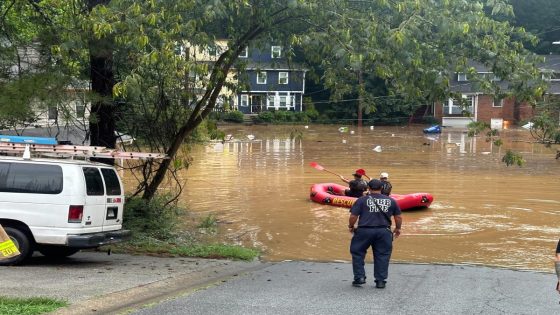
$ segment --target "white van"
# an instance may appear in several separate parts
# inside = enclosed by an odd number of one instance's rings
[[[0,157],[0,223],[19,249],[22,255],[6,260],[0,261],[0,265],[12,265],[21,263],[31,256],[35,250],[47,256],[63,257],[72,255],[81,249],[92,248],[121,241],[130,236],[130,231],[122,229],[122,223],[124,200],[123,187],[118,174],[112,166],[80,160],[50,159],[26,159],[14,157]]]

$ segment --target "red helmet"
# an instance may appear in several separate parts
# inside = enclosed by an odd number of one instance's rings
[[[353,175],[361,176],[366,175],[366,171],[363,169],[357,169]]]

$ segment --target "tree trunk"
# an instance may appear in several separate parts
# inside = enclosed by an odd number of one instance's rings
[[[222,54],[214,64],[214,67],[210,76],[209,81],[215,83],[209,85],[205,93],[195,107],[188,120],[180,129],[175,136],[172,144],[166,153],[170,158],[162,161],[151,181],[146,184],[144,192],[142,196],[143,200],[150,200],[154,197],[157,190],[163,181],[172,161],[186,137],[191,134],[196,127],[209,115],[215,106],[219,94],[227,78],[227,75],[238,56],[248,43],[264,31],[263,26],[256,26],[245,34],[236,44],[233,49]]]
[[[92,34],[92,38],[89,43],[90,59],[90,73],[91,87],[96,96],[91,107],[91,113],[94,117],[90,121],[89,127],[90,135],[90,145],[95,146],[102,146],[110,148],[115,148],[116,144],[115,129],[116,112],[112,97],[112,91],[115,83],[113,69],[113,53],[112,40],[106,37],[99,39],[95,39]],[[90,11],[97,5],[107,5],[111,0],[88,0],[88,7]],[[106,158],[104,162],[108,162]]]

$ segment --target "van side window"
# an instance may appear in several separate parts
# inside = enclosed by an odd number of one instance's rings
[[[102,179],[98,169],[91,167],[84,167],[83,172],[85,177],[86,185],[86,189],[87,195],[94,196],[104,195],[104,188]]]
[[[105,183],[107,194],[107,195],[112,196],[121,194],[121,190],[120,183],[118,177],[116,173],[113,169],[109,169],[103,168],[101,170]]]
[[[62,167],[55,165],[36,164],[26,163],[0,163],[0,192],[22,193],[45,194],[58,194],[62,192],[63,188],[63,176]]]

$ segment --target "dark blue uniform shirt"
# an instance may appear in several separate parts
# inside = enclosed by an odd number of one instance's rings
[[[361,179],[354,179],[349,182],[349,189],[345,194],[352,197],[358,198],[364,195],[364,193],[367,189],[367,183],[365,180]]]
[[[392,215],[401,215],[401,209],[393,198],[381,194],[375,193],[373,194],[361,197],[356,201],[350,210],[351,214],[359,216],[358,227],[369,226],[390,226],[391,224],[390,219]]]

